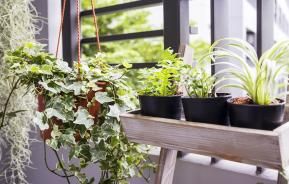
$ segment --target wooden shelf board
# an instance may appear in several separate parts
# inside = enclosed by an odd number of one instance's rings
[[[251,164],[279,170],[289,165],[289,156],[284,154],[288,152],[289,146],[285,147],[285,145],[289,139],[289,124],[285,124],[273,131],[268,131],[231,127],[195,122],[189,122],[181,120],[175,120],[162,118],[143,116],[136,111],[134,112],[121,115],[121,122],[126,134],[131,141],[143,144],[147,144],[173,150],[176,150],[188,152],[215,157],[238,162]]]

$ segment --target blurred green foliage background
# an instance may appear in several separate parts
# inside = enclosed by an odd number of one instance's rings
[[[101,43],[102,51],[108,54],[108,61],[111,63],[118,63],[124,61],[136,63],[141,62],[151,62],[156,61],[159,57],[159,55],[163,48],[162,38],[157,38],[155,39],[142,39],[130,40],[113,42]],[[153,29],[148,20],[150,12],[145,10],[131,10],[133,11],[122,12],[118,12],[111,14],[100,16],[98,18],[99,29],[100,35],[111,35],[116,34],[138,32],[151,30]],[[95,30],[92,17],[86,17],[82,19],[82,33],[83,37],[91,37],[95,36]],[[121,3],[128,2],[128,0],[102,0],[100,1],[96,1],[96,7],[102,7]],[[93,56],[96,51],[96,45],[90,45],[88,44],[83,46],[83,52],[85,56]],[[82,9],[91,9],[91,4],[89,0],[82,0]]]
[[[131,63],[152,62],[157,62],[163,49],[163,38],[151,38],[149,39],[140,39],[121,41],[109,42],[101,43],[102,51],[107,54],[108,62],[113,63],[121,63],[123,60]],[[108,35],[137,32],[146,31],[156,29],[151,24],[149,19],[151,12],[147,9],[140,10],[133,10],[104,15],[98,17],[98,22],[100,35]],[[197,60],[208,50],[210,44],[205,41],[200,39],[191,40],[190,44],[194,49],[194,59]],[[82,18],[82,23],[81,28],[83,37],[95,37],[95,30],[93,22],[93,18],[90,16]],[[129,2],[136,0],[97,0],[95,4],[96,8],[114,5]],[[93,57],[97,50],[95,44],[85,44],[82,49],[84,57]],[[137,80],[141,72],[138,70],[131,70],[128,76],[131,84],[137,87]],[[82,0],[82,9],[84,10],[91,9],[91,4],[90,0]]]

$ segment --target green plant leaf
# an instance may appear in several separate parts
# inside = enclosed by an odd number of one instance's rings
[[[53,67],[50,65],[42,65],[40,70],[38,71],[42,74],[51,75],[54,73],[52,73]]]
[[[74,157],[75,153],[75,148],[76,147],[72,146],[69,152],[69,160],[70,160]]]
[[[120,113],[120,109],[118,104],[113,104],[115,105],[109,105],[109,109],[110,109],[109,113],[106,115],[108,116],[117,118],[118,122],[120,120],[120,116],[119,118]]]
[[[127,69],[132,68],[132,64],[129,63],[125,61],[121,63],[123,64],[122,65]]]
[[[106,160],[107,154],[106,150],[105,152],[104,150],[106,149],[101,150],[97,149],[93,149],[92,151],[91,149],[92,159],[96,161],[102,160]]]
[[[72,72],[72,69],[68,66],[68,62],[60,61],[62,60],[57,60],[56,63],[57,65],[56,66],[59,70],[63,72],[68,73]]]
[[[94,123],[93,118],[86,109],[82,108],[79,108],[75,115],[76,117],[75,121],[73,122],[74,124],[85,125],[85,126],[87,129],[91,128],[91,127]]]
[[[58,92],[55,88],[51,87],[48,86],[48,83],[44,82],[39,82],[39,86],[40,84],[44,89],[49,91],[53,93],[58,93]]]
[[[115,101],[113,99],[109,97],[107,92],[96,92],[95,95],[95,100],[102,104],[110,102],[111,102]]]
[[[75,132],[71,130],[69,133],[62,134],[61,137],[66,143],[71,144],[76,144],[75,138],[74,134]]]
[[[80,160],[81,164],[80,162],[81,168],[85,168],[87,165],[87,163],[85,163],[88,161],[90,161],[91,157],[91,149],[89,145],[88,144],[84,144],[80,145],[80,147],[79,154],[81,159]],[[83,161],[87,161],[85,162],[83,162]]]
[[[44,119],[44,114],[40,112],[36,112],[35,116],[33,120],[33,121],[37,126],[38,124],[38,126],[42,131],[48,129],[49,127],[48,123],[45,123],[43,119]]]
[[[61,136],[62,134],[62,132],[60,132],[58,126],[56,125],[54,125],[52,129],[51,136],[51,137],[55,139],[56,138]]]
[[[59,141],[56,139],[50,139],[52,140],[47,140],[47,144],[52,148],[55,150],[59,150]]]
[[[76,96],[81,94],[81,92],[83,85],[81,81],[76,81],[78,82],[73,82],[73,84],[69,85],[68,88],[69,89],[74,91],[74,95],[76,95]]]
[[[30,67],[28,68],[30,72],[35,73],[39,73],[40,71],[40,70],[39,66],[35,65],[30,65],[32,66],[28,66]]]
[[[66,121],[65,115],[60,112],[58,112],[60,111],[52,108],[49,108],[45,110],[45,111],[47,118],[50,118],[55,117],[61,120]]]

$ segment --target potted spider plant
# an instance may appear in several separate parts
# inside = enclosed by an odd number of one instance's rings
[[[227,125],[227,101],[231,96],[226,93],[214,93],[214,87],[216,84],[216,77],[207,72],[205,68],[206,64],[211,62],[207,57],[203,57],[202,59],[195,64],[195,66],[187,65],[184,68],[182,72],[182,84],[185,88],[187,92],[188,96],[182,97],[182,101],[184,112],[185,117],[187,121],[202,122],[210,123],[214,124]]]
[[[160,61],[158,63],[156,68],[152,68],[143,70],[142,80],[142,89],[138,91],[141,113],[142,115],[160,117],[174,119],[180,119],[181,115],[181,96],[179,93],[180,73],[183,63],[181,59],[169,49],[167,49],[162,53]]]
[[[214,61],[222,59],[214,63],[217,65],[223,65],[227,67],[219,73],[221,80],[227,82],[219,87],[232,87],[240,89],[246,92],[246,96],[236,97],[228,100],[228,106],[230,122],[232,126],[259,129],[272,130],[282,124],[285,111],[285,101],[279,98],[286,94],[287,81],[285,82],[280,82],[280,80],[288,77],[289,61],[289,41],[284,41],[276,43],[272,48],[266,51],[259,59],[254,48],[248,43],[239,39],[229,38],[225,38],[215,42],[210,49],[211,57]],[[282,87],[285,91],[285,92],[281,92]]]

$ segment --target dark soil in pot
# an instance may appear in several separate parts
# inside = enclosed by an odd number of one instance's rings
[[[173,119],[180,119],[181,117],[181,96],[144,96],[140,95],[139,98],[141,110],[141,114],[145,116],[150,116],[166,118]]]
[[[232,97],[229,94],[221,93],[216,95],[218,96],[216,97],[201,98],[191,97],[184,97],[183,96],[182,101],[185,117],[187,121],[200,122],[223,125],[227,125],[228,116],[227,115],[227,100]]]
[[[248,98],[234,98],[228,100],[228,106],[230,122],[232,126],[247,128],[259,129],[268,130],[272,130],[276,128],[282,124],[283,122],[285,111],[285,102],[282,100],[275,100],[275,102],[270,105],[259,105],[253,104],[251,100]]]

